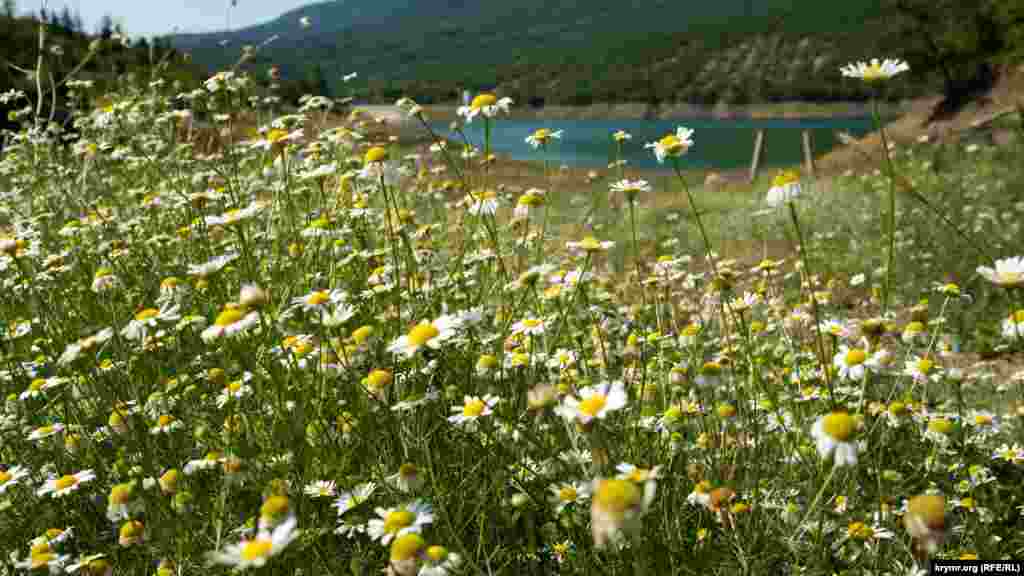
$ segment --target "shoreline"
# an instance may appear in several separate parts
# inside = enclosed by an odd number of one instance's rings
[[[627,120],[744,119],[810,119],[866,117],[871,115],[871,102],[832,102],[826,103],[804,102],[781,102],[767,104],[702,106],[683,103],[666,104],[654,107],[644,103],[624,103],[596,104],[585,106],[569,106],[551,105],[540,108],[517,107],[514,103],[507,118],[514,119],[559,120],[581,120],[596,119]],[[429,119],[437,121],[454,121],[459,103],[422,105]],[[880,113],[884,116],[899,115],[908,111],[912,105],[911,100],[895,103],[880,104]]]

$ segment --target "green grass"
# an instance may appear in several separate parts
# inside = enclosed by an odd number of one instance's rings
[[[150,574],[163,561],[165,572],[227,574],[239,560],[267,560],[257,574],[735,574],[903,574],[933,558],[1019,559],[1021,488],[1019,338],[1004,337],[1002,322],[1022,307],[1020,289],[995,286],[977,276],[976,268],[1019,253],[1022,171],[1020,146],[967,152],[963,146],[897,146],[893,167],[932,208],[899,191],[893,297],[887,312],[872,291],[887,257],[888,178],[870,165],[829,181],[802,178],[803,194],[790,206],[756,218],[775,173],[722,191],[705,190],[697,173],[677,177],[651,177],[652,193],[639,199],[636,224],[608,192],[615,170],[594,182],[504,160],[417,179],[395,176],[407,148],[368,153],[366,143],[328,131],[322,115],[280,116],[263,139],[199,154],[168,121],[169,90],[129,88],[109,96],[115,111],[89,110],[78,145],[21,137],[0,159],[3,199],[0,389],[0,565],[4,573],[101,554],[93,573]],[[512,207],[529,186],[545,188],[547,203],[514,222]],[[243,117],[247,93],[240,89],[197,98]],[[249,540],[258,522],[279,528],[277,544]],[[949,530],[933,551],[920,548],[931,537],[940,519]],[[468,209],[495,189],[496,213]],[[920,510],[921,495],[943,495],[941,510]],[[335,482],[334,496],[317,497],[318,482]],[[462,191],[439,191],[444,179],[461,180]],[[777,265],[756,269],[765,246]],[[704,236],[718,256],[706,262]],[[856,464],[836,455],[854,449]]]

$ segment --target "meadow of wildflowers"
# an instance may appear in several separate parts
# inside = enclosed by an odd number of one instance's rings
[[[223,71],[195,91],[179,95],[158,79],[145,87],[80,99],[102,105],[75,110],[81,140],[66,148],[52,131],[31,122],[4,149],[0,170],[4,226],[0,239],[0,360],[0,570],[9,573],[170,575],[227,573],[444,575],[449,574],[908,574],[924,570],[929,558],[1021,558],[1023,432],[1017,377],[994,381],[964,368],[948,338],[961,311],[982,302],[943,276],[909,278],[897,272],[899,214],[914,197],[896,197],[899,161],[887,160],[875,214],[879,271],[841,270],[833,278],[801,203],[814,202],[814,187],[788,171],[759,194],[797,249],[783,259],[721,259],[700,207],[705,199],[683,179],[687,150],[700,145],[700,134],[684,127],[647,146],[679,176],[697,240],[649,257],[639,245],[638,205],[659,190],[613,163],[603,192],[623,196],[627,209],[606,215],[605,238],[579,224],[570,239],[548,227],[559,190],[545,163],[545,184],[512,196],[495,177],[490,132],[515,102],[482,93],[458,111],[463,122],[485,122],[484,143],[436,141],[430,150],[435,171],[391,143],[364,138],[357,115],[338,125],[327,122],[331,100],[313,96],[293,115],[265,108],[250,139],[229,139],[250,106],[247,76]],[[1010,350],[1024,337],[1024,265],[1011,244],[964,254],[988,290],[982,317]],[[197,112],[210,113],[229,140],[213,154],[197,149],[190,123]],[[906,69],[898,60],[850,65],[843,73],[877,83]],[[894,294],[908,281],[930,295],[909,305]],[[523,143],[543,150],[558,134],[541,129]],[[397,105],[427,126],[421,107],[405,98]],[[609,267],[609,252],[628,249],[625,268]],[[841,305],[839,291],[860,295],[857,306]],[[935,226],[946,226],[946,211],[927,212]],[[627,133],[617,132],[615,147],[633,146]],[[985,235],[985,230],[958,230],[949,237]],[[185,111],[169,106],[175,96],[190,104]]]

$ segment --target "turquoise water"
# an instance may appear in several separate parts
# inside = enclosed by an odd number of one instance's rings
[[[544,160],[545,152],[533,149],[524,139],[537,129],[563,130],[561,140],[553,140],[546,155],[556,165],[565,164],[577,167],[605,168],[612,158],[613,143],[610,136],[620,129],[632,134],[632,139],[624,143],[624,156],[632,167],[651,169],[671,169],[671,163],[659,165],[651,149],[644,148],[645,144],[657,140],[681,126],[694,130],[694,145],[681,162],[682,168],[731,169],[750,166],[756,131],[762,129],[766,132],[761,166],[768,167],[799,164],[802,160],[801,131],[810,129],[815,156],[827,152],[838,143],[835,132],[842,131],[859,137],[871,131],[873,124],[872,118],[729,120],[703,119],[675,120],[529,120],[498,118],[492,125],[492,150],[518,160]],[[471,144],[483,149],[483,121],[476,119],[463,129]],[[432,127],[437,133],[461,141],[459,134],[448,132],[449,123],[433,122]]]

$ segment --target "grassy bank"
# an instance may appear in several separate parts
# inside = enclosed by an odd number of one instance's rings
[[[38,132],[22,132],[0,158],[2,200],[0,332],[0,571],[227,574],[239,569],[292,574],[670,574],[684,567],[701,574],[919,574],[931,559],[1018,559],[1024,546],[1019,510],[1024,504],[1024,393],[1019,383],[1024,332],[1024,267],[1017,267],[1024,202],[1024,147],[967,141],[902,142],[838,175],[763,175],[753,184],[705,185],[704,174],[686,171],[688,151],[701,145],[701,132],[665,135],[654,150],[673,171],[654,174],[623,167],[586,171],[462,155],[457,145],[433,152],[354,117],[334,118],[314,110],[242,123],[249,105],[245,82],[229,79],[195,96],[195,105],[217,106],[242,134],[206,142],[187,126],[190,115],[172,110],[169,84],[110,94],[108,109],[81,110],[81,140],[69,146]],[[504,113],[480,107],[474,122],[503,123]]]

